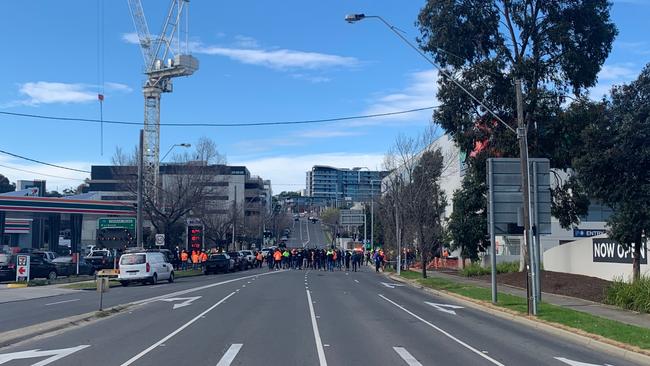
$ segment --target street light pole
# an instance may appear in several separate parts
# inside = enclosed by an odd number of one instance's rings
[[[160,161],[161,162],[165,160],[165,159],[168,155],[173,149],[173,148],[178,146],[180,147],[184,147],[188,148],[191,147],[191,144],[187,143],[181,143],[179,144],[173,144],[167,152]]]
[[[137,191],[136,224],[136,239],[137,247],[143,247],[143,219],[142,215],[143,207],[143,163],[144,133],[141,128],[139,136],[138,162],[137,183]]]
[[[447,78],[466,94],[475,102],[482,107],[500,123],[506,128],[517,135],[519,140],[521,165],[524,214],[524,239],[525,245],[531,245],[532,240],[529,240],[531,224],[530,219],[531,204],[530,201],[530,190],[528,174],[528,160],[527,129],[523,116],[523,105],[521,87],[521,81],[517,80],[516,84],[518,119],[518,127],[516,130],[505,122],[500,116],[464,87],[454,77],[428,57],[424,52],[411,42],[394,26],[389,23],[380,16],[371,16],[363,14],[352,14],[346,15],[345,20],[350,23],[357,22],[366,18],[371,18],[378,19],[404,42],[438,70],[440,74]],[[531,281],[531,268],[534,277],[539,274],[535,270],[538,266],[533,257],[526,256],[529,265],[526,267],[528,282],[532,282],[533,286],[536,286],[535,281]],[[537,295],[529,296],[528,301],[528,312],[533,315],[537,315]],[[536,294],[535,289],[531,289],[530,293]],[[528,255],[533,251],[526,248]],[[492,247],[497,244],[491,243]],[[492,271],[496,270],[493,265]]]

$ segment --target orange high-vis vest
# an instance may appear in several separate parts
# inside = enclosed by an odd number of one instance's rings
[[[257,253],[256,258],[258,261],[262,261],[263,259],[262,255],[261,253]]]
[[[193,252],[191,258],[193,263],[198,263],[199,261],[199,255],[195,252]]]
[[[276,251],[273,256],[275,261],[280,261],[282,257],[282,253],[281,255],[280,251]]]
[[[182,262],[186,262],[188,258],[188,254],[186,252],[182,252],[181,254],[181,258]]]
[[[204,251],[202,254],[201,252],[200,258],[201,262],[206,262],[208,258],[206,253]]]

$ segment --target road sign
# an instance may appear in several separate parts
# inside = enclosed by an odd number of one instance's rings
[[[97,222],[98,222],[98,230],[111,228],[113,229],[117,228],[120,229],[135,230],[136,218],[99,218]]]
[[[16,279],[17,283],[22,277],[29,282],[30,274],[30,255],[19,255],[17,256]]]
[[[428,302],[424,302],[427,304],[433,307],[437,310],[443,312],[454,315],[457,313],[453,310],[449,310],[452,309],[462,309],[463,307],[461,306],[449,304],[443,304]]]
[[[340,219],[339,221],[340,225],[363,225],[365,216],[363,210],[353,209],[341,209],[340,212]]]
[[[165,244],[165,234],[156,234],[155,237],[155,245],[158,246],[164,246]]]

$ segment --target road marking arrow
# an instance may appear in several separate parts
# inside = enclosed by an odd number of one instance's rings
[[[44,366],[70,355],[74,353],[90,346],[91,345],[80,345],[80,346],[62,349],[48,350],[43,350],[35,349],[26,351],[3,354],[0,354],[0,364],[4,364],[13,360],[48,357],[48,358],[36,363],[32,364],[32,366]]]
[[[569,365],[574,366],[613,366],[609,364],[602,364],[604,365],[599,364],[595,364],[582,362],[572,360],[562,357],[553,357],[557,360]]]
[[[446,308],[455,309],[462,309],[463,307],[461,306],[449,304],[443,304],[428,302],[425,301],[425,303],[433,307],[437,310],[443,312],[454,315],[457,313],[453,310],[446,309]]]
[[[200,298],[201,298],[201,296],[197,296],[195,297],[189,297],[181,298],[183,297],[175,298],[168,298],[158,299],[161,301],[170,302],[183,301],[183,302],[176,304],[174,304],[173,309],[175,309],[187,306],[192,304],[192,302]]]
[[[381,282],[382,285],[388,288],[394,289],[395,287],[399,287],[404,286],[403,284],[391,283]]]

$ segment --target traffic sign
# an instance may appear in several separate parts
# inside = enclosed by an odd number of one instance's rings
[[[165,244],[165,234],[156,234],[155,237],[155,242],[156,246],[164,246]]]
[[[16,279],[17,283],[22,278],[27,279],[25,280],[29,281],[30,275],[30,256],[28,255],[18,255],[17,258]]]
[[[136,218],[99,218],[97,222],[98,222],[98,228],[99,230],[112,228],[113,229],[117,228],[120,229],[135,230]]]

